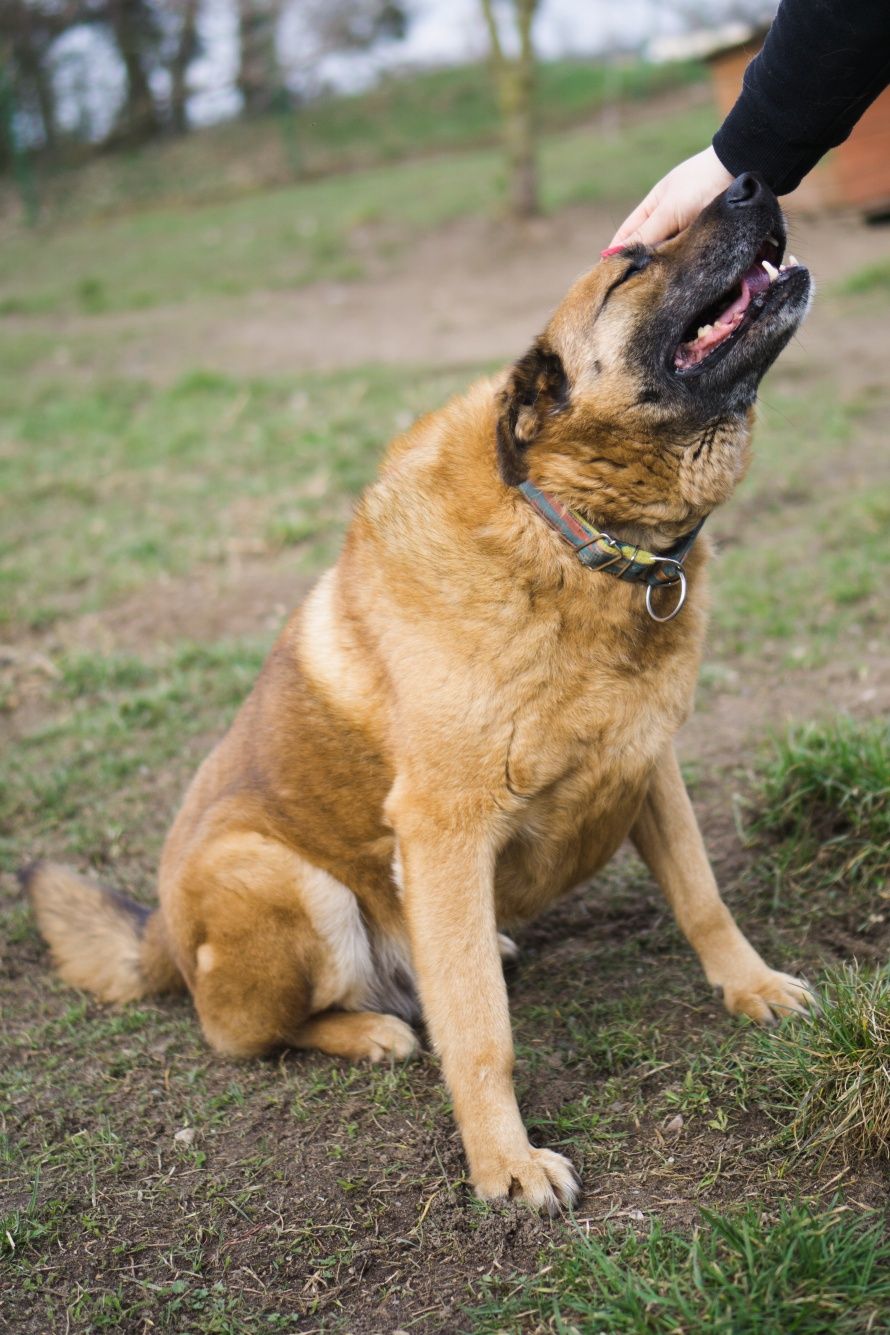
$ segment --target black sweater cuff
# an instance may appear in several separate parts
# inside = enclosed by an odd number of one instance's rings
[[[760,54],[747,66],[742,93],[713,140],[714,151],[733,176],[749,169],[760,173],[777,194],[790,193],[828,150],[846,139],[864,111],[890,81],[890,3],[886,0],[783,0]]]

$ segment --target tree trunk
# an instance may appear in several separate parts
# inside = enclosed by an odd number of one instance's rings
[[[171,89],[170,98],[171,125],[174,133],[183,134],[188,131],[187,102],[188,95],[187,72],[197,50],[197,37],[196,28],[197,22],[198,0],[183,0],[182,6],[183,14],[178,44],[170,64]]]
[[[145,32],[139,0],[115,0],[109,7],[109,21],[126,73],[127,89],[120,129],[125,138],[134,141],[150,137],[160,130],[159,118],[142,58]]]
[[[45,62],[45,56],[30,40],[30,34],[25,33],[14,47],[14,62],[18,69],[20,77],[30,88],[35,96],[42,126],[44,146],[51,151],[57,146],[58,136],[56,113],[55,94],[50,73]]]
[[[58,127],[56,115],[56,99],[51,74],[44,60],[36,55],[31,76],[33,81],[43,123],[45,146],[51,151],[58,146]]]
[[[534,97],[534,53],[530,31],[539,0],[513,0],[519,49],[516,56],[507,56],[500,38],[492,0],[481,0],[483,12],[490,39],[493,70],[501,118],[508,173],[507,204],[510,215],[516,218],[526,218],[539,213],[538,178],[535,145]]]
[[[239,40],[240,56],[237,83],[242,97],[244,113],[249,116],[269,110],[273,104],[277,90],[277,69],[275,48],[276,0],[239,0]]]

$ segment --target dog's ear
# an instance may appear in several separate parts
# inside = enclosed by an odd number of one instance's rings
[[[568,400],[568,381],[561,358],[547,343],[544,338],[538,338],[529,351],[512,368],[507,384],[502,392],[497,427],[498,460],[502,477],[508,485],[517,485],[524,480],[527,474],[524,452],[538,436],[546,418],[566,407]]]

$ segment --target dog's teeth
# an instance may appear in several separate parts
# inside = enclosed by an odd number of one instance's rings
[[[699,328],[697,332],[697,337],[701,339],[708,335],[712,330],[713,327],[710,323]]]
[[[771,282],[773,282],[778,275],[778,270],[767,260],[765,259],[761,261],[762,266],[767,273]]]
[[[799,262],[794,255],[789,255],[788,258],[787,263],[785,267],[797,267],[799,264]]]

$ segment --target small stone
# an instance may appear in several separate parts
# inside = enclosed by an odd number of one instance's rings
[[[677,1135],[682,1129],[684,1125],[684,1120],[681,1114],[678,1113],[670,1120],[665,1128],[666,1133]]]
[[[193,1127],[185,1126],[176,1131],[173,1138],[175,1142],[188,1146],[192,1144],[195,1138],[195,1131]]]

